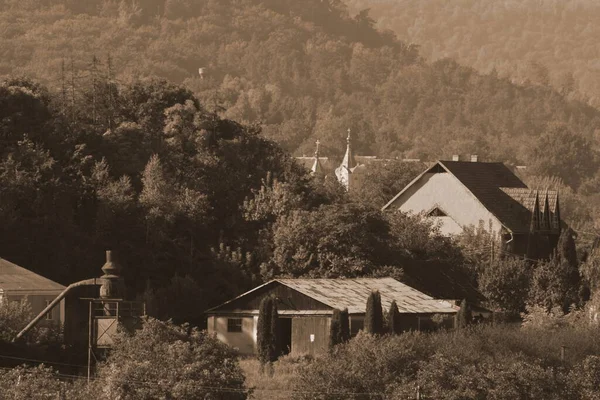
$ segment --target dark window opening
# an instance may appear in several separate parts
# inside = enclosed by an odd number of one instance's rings
[[[436,207],[428,213],[428,216],[442,217],[447,216],[447,214],[443,212],[443,211]]]
[[[242,319],[240,318],[228,318],[227,323],[227,332],[242,332]]]

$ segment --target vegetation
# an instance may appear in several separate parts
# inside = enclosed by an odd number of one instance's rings
[[[400,324],[400,316],[398,308],[395,300],[393,300],[390,305],[390,308],[387,315],[388,319],[387,324],[389,334],[398,334],[402,332]]]
[[[460,304],[460,308],[456,316],[456,325],[458,329],[463,329],[472,323],[472,311],[470,306],[466,299],[463,299]]]
[[[498,325],[494,326],[480,325],[462,331],[460,336],[453,332],[419,333],[379,336],[360,334],[347,344],[336,347],[335,351],[303,366],[294,382],[295,399],[309,399],[318,391],[323,399],[359,398],[360,394],[395,399],[415,398],[417,384],[421,388],[423,396],[439,399],[508,399],[517,398],[574,399],[588,398],[584,395],[593,391],[592,386],[597,379],[597,362],[598,342],[595,337],[597,328],[588,326],[583,322],[552,329],[539,326],[520,327]],[[560,359],[560,349],[562,345],[568,346],[564,361]]]
[[[364,328],[365,332],[378,335],[384,333],[384,325],[383,312],[381,302],[381,297],[379,291],[373,291],[369,296],[367,300],[365,316],[364,321]]]
[[[277,320],[278,322],[277,305],[276,301],[273,297],[270,296],[263,298],[260,304],[257,329],[257,348],[258,358],[262,366],[269,364],[276,360],[278,356],[277,341]]]

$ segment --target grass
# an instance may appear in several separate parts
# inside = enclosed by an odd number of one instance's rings
[[[254,388],[254,393],[249,398],[259,400],[272,400],[289,399],[293,396],[290,391],[292,390],[293,379],[301,366],[306,364],[307,360],[304,358],[285,356],[273,363],[273,376],[260,372],[260,364],[256,358],[245,358],[240,361],[240,365],[244,372],[246,377],[246,384],[248,388]]]

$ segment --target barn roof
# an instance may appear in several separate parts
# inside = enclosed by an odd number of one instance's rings
[[[267,285],[278,284],[284,285],[326,305],[332,308],[341,309],[348,308],[349,314],[360,314],[365,313],[367,300],[372,291],[378,290],[381,296],[383,310],[389,309],[391,302],[395,300],[401,313],[429,314],[434,313],[455,313],[456,310],[449,301],[438,300],[392,278],[358,278],[356,279],[277,279],[269,282],[241,295],[235,299],[207,311],[212,312],[233,301],[249,294]]]
[[[4,259],[0,258],[0,290],[6,293],[28,293],[32,292],[49,293],[59,293],[65,289],[65,286],[59,284],[51,280],[8,261]]]
[[[497,162],[444,161],[439,161],[426,170],[408,185],[382,208],[385,210],[409,188],[413,185],[426,173],[447,172],[455,177],[477,198],[479,202],[495,216],[505,228],[512,232],[519,233],[529,232],[531,221],[531,216],[539,191],[530,189],[507,167],[503,163]],[[547,190],[543,194],[548,194],[551,212],[555,212],[558,195],[556,191]],[[540,198],[540,203],[545,199]]]

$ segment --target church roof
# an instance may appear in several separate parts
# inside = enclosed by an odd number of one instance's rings
[[[530,189],[508,168],[502,163],[497,162],[439,161],[419,176],[382,208],[385,210],[411,186],[415,183],[426,173],[447,172],[453,175],[478,199],[480,203],[494,215],[506,229],[515,233],[524,233],[530,231],[532,213],[537,202],[540,207],[546,197],[540,198],[539,191]],[[558,204],[558,197],[557,192],[548,190],[542,194],[548,196],[550,212],[555,212]]]

